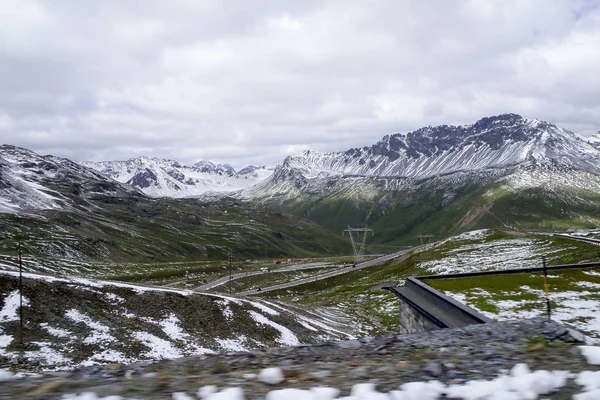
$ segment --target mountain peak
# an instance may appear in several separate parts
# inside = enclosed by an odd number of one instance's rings
[[[298,156],[285,158],[283,165],[294,167],[306,177],[341,175],[404,177],[419,179],[459,171],[477,170],[489,168],[501,168],[536,161],[537,165],[570,165],[576,168],[587,170],[600,170],[598,150],[579,138],[573,133],[541,120],[528,118],[512,113],[508,113],[482,118],[471,125],[456,126],[446,125],[424,127],[411,132],[387,135],[374,145],[350,149],[344,152],[334,153],[325,153],[305,152]]]

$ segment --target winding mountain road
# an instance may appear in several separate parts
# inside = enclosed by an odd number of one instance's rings
[[[304,264],[288,266],[272,270],[268,272],[258,271],[245,272],[232,274],[231,276],[226,276],[194,288],[193,291],[204,291],[209,290],[226,283],[230,280],[234,280],[251,276],[260,275],[267,273],[277,273],[303,270],[327,268],[334,268],[338,266],[332,263],[312,263],[308,264]]]
[[[399,257],[421,246],[403,250],[358,264],[354,267],[351,266],[339,268],[329,272],[324,273],[307,278],[296,280],[292,282],[261,288],[261,291],[244,291],[237,294],[241,295],[254,295],[263,293],[269,291],[278,290],[300,285],[311,282],[315,282],[321,280],[353,271],[370,267],[381,264],[392,259]]]

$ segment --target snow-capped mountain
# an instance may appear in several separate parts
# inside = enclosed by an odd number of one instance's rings
[[[587,142],[596,148],[600,150],[600,132],[597,132],[596,134],[585,139]]]
[[[110,197],[125,200],[129,198],[140,198],[144,197],[141,192],[130,186],[121,184],[102,175],[95,171],[80,165],[67,159],[51,156],[41,156],[29,150],[9,145],[0,145],[0,212],[23,212],[42,209],[63,209],[80,208],[85,209],[94,202]]]
[[[426,127],[412,132],[388,135],[372,146],[350,149],[344,152],[321,153],[307,150],[300,155],[286,158],[276,169],[271,177],[245,193],[252,198],[274,192],[286,192],[291,187],[305,186],[309,181],[335,177],[380,177],[416,179],[423,179],[460,171],[474,171],[520,165],[526,163],[562,170],[573,169],[600,174],[600,150],[573,133],[543,121],[525,118],[514,114],[505,114],[500,116],[484,118],[471,125]]]
[[[342,153],[319,153],[308,151],[299,156],[287,158],[285,162],[288,166],[302,171],[306,177],[311,177],[334,174],[372,176],[392,176],[409,177],[418,179],[461,170],[474,170],[518,164],[533,159],[540,161],[554,160],[582,169],[597,169],[600,165],[598,161],[598,152],[573,133],[536,119],[527,119],[512,113],[495,117],[484,118],[470,126],[450,126],[426,127],[410,133],[389,135],[374,145],[360,149],[355,148]]]
[[[211,192],[226,193],[237,191],[251,186],[269,177],[273,173],[273,168],[249,166],[237,172],[229,165],[214,164],[209,161],[201,161],[190,167],[182,165],[176,161],[156,158],[139,157],[125,161],[79,162],[85,166],[91,168],[115,180],[138,188],[151,197],[172,197],[176,198],[198,196]]]
[[[310,151],[285,159],[266,180],[244,191],[242,195],[271,208],[308,218],[335,232],[345,229],[348,225],[368,226],[385,233],[383,241],[411,240],[420,233],[433,231],[442,236],[479,228],[510,227],[517,229],[566,229],[572,227],[592,227],[600,225],[600,153],[591,143],[570,132],[540,120],[524,118],[513,113],[481,119],[472,125],[427,127],[409,133],[388,135],[374,145],[340,152],[324,153]]]

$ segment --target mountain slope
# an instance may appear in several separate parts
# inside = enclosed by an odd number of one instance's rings
[[[30,344],[25,352],[19,346],[19,316],[18,273],[0,271],[0,307],[3,317],[0,321],[0,367],[6,367],[21,359],[27,370],[65,368],[112,363],[126,363],[220,352],[246,351],[353,337],[329,318],[301,310],[291,306],[186,291],[76,278],[62,278],[26,273],[23,280],[24,343]]]
[[[0,245],[8,250],[16,232],[27,235],[29,251],[35,256],[64,258],[81,261],[101,260],[105,262],[128,261],[140,262],[227,259],[229,253],[239,259],[274,257],[297,257],[348,253],[348,243],[344,239],[325,230],[313,222],[255,207],[236,199],[222,198],[214,201],[190,199],[151,199],[131,186],[119,183],[95,171],[65,159],[49,156],[41,156],[27,150],[9,146],[1,146],[0,154]]]
[[[80,164],[93,169],[117,181],[128,184],[139,189],[151,197],[171,197],[176,198],[198,196],[209,192],[226,193],[246,188],[270,176],[272,172],[271,168],[264,167],[248,166],[237,172],[228,165],[214,164],[208,161],[201,161],[190,167],[181,165],[177,161],[154,158],[141,157],[125,161],[80,162]]]
[[[344,152],[330,153],[322,153],[307,151],[301,155],[287,158],[281,167],[297,170],[306,178],[315,178],[327,175],[348,175],[423,178],[464,170],[476,170],[510,166],[533,160],[540,163],[553,162],[570,166],[578,169],[600,171],[599,152],[575,134],[540,120],[529,119],[513,114],[506,114],[495,117],[484,118],[469,126],[447,126],[427,127],[405,134],[388,135],[374,145],[367,147],[350,149]]]
[[[512,114],[483,119],[470,126],[457,127],[445,126],[424,128],[410,133],[387,136],[373,146],[336,153],[306,152],[299,156],[287,158],[268,179],[245,191],[244,195],[259,203],[311,219],[338,233],[348,225],[368,225],[382,232],[373,239],[375,243],[413,242],[419,233],[435,233],[438,238],[471,229],[497,227],[509,224],[527,229],[576,226],[583,227],[600,223],[600,151],[574,134],[542,121],[528,119]]]
[[[124,185],[107,178],[93,170],[86,168],[67,159],[51,156],[41,156],[29,150],[9,145],[0,145],[0,212],[24,212],[40,209],[70,209],[89,210],[111,199],[118,199],[122,202],[132,202],[143,201],[144,195],[129,185]]]

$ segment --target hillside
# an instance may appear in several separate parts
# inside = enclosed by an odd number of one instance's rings
[[[509,269],[541,266],[541,256],[547,256],[548,265],[600,261],[600,254],[596,245],[543,234],[531,234],[506,230],[482,230],[465,233],[413,249],[407,255],[367,269],[354,270],[348,273],[279,290],[257,293],[252,297],[276,300],[310,307],[327,307],[346,312],[353,317],[353,324],[359,335],[375,335],[380,333],[398,331],[398,299],[387,291],[381,290],[381,286],[400,286],[408,276],[416,276]],[[590,320],[590,307],[598,304],[586,304],[586,310],[576,311],[570,316],[568,310],[571,306],[563,302],[562,322],[576,323],[584,314]],[[254,279],[253,284],[267,288],[269,284],[265,275],[263,282]],[[544,311],[541,297],[536,304]],[[473,290],[471,297],[476,296],[479,291]],[[541,314],[524,314],[523,317]],[[538,280],[539,285],[543,285],[543,280]]]
[[[353,337],[331,319],[335,317],[331,312],[321,315],[319,311],[311,313],[289,306],[186,291],[75,278],[59,278],[46,275],[26,274],[23,281],[23,308],[24,322],[23,341],[27,344],[24,353],[19,345],[18,290],[18,273],[0,271],[0,369],[15,366],[28,370],[43,369],[61,369],[98,364],[131,362],[224,352],[244,351]]]
[[[40,257],[59,258],[81,262],[143,262],[226,259],[230,256],[236,259],[295,257],[349,253],[350,248],[345,239],[326,231],[314,223],[230,198],[203,201],[192,199],[152,199],[130,186],[116,181],[71,161],[50,156],[41,156],[28,150],[9,146],[1,146],[0,152],[0,249],[14,255],[15,244],[13,240],[16,233],[25,234],[26,253]]]
[[[373,146],[336,153],[306,152],[299,156],[287,158],[268,179],[245,191],[244,195],[265,206],[308,218],[337,233],[349,226],[369,226],[377,232],[373,240],[377,245],[416,244],[418,234],[432,234],[440,238],[475,229],[502,227],[527,230],[564,230],[570,228],[591,228],[600,225],[600,151],[574,134],[542,121],[529,119],[511,113],[483,119],[470,126],[447,126],[429,127],[405,134],[389,135]]]

